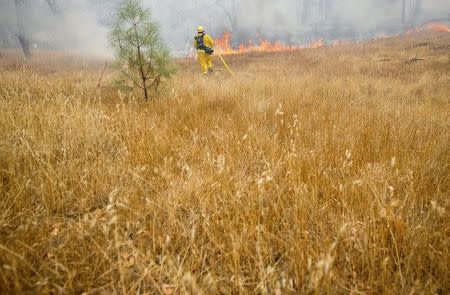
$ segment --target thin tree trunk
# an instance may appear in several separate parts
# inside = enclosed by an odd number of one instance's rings
[[[325,0],[321,0],[320,3],[320,15],[323,21],[326,21],[327,17],[327,9],[328,9],[327,5],[327,1]]]
[[[19,0],[15,0],[14,3],[15,3],[16,13],[16,17],[18,32],[18,36],[17,36],[23,52],[24,54],[27,58],[31,56],[30,45],[30,43],[26,35],[24,27],[23,16],[21,12],[20,4]]]
[[[307,24],[309,20],[310,17],[309,17],[311,10],[311,2],[307,0],[303,0],[303,7],[301,19],[302,19],[302,24]]]
[[[50,8],[54,14],[58,14],[60,12],[58,6],[56,4],[55,0],[47,0],[47,2]]]
[[[146,83],[147,78],[143,68],[143,65],[141,49],[140,50],[141,45],[139,42],[139,40],[136,23],[134,23],[134,27],[136,38],[137,45],[137,49],[139,65],[139,69],[142,81],[142,83],[144,94],[145,99],[147,100],[149,99],[147,86]]]
[[[141,63],[139,66],[139,68],[141,77],[143,86],[144,94],[145,99],[148,100],[148,91],[146,83],[146,76],[143,68]],[[142,56],[140,48],[140,45],[138,48],[138,56],[140,63],[142,60]]]
[[[228,8],[220,2],[222,1],[216,1],[217,5],[221,8],[222,8],[228,19],[230,24],[230,29],[232,34],[235,34],[237,30],[237,5],[235,0],[232,0],[230,9],[226,9]]]
[[[406,20],[406,0],[402,0],[402,24],[405,24]]]
[[[413,20],[414,24],[417,24],[421,16],[422,5],[422,1],[420,0],[416,0],[414,4],[413,15]]]

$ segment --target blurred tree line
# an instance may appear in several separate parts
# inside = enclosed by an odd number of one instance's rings
[[[290,43],[308,42],[308,38],[325,38],[329,37],[344,38],[347,30],[356,36],[363,36],[363,33],[373,34],[373,32],[361,32],[361,20],[375,29],[398,26],[398,28],[416,25],[430,18],[429,11],[432,6],[435,13],[448,11],[449,7],[443,7],[442,0],[363,0],[356,2],[349,0],[281,0],[277,1],[267,0],[143,0],[146,8],[150,8],[152,19],[161,24],[161,34],[172,50],[185,51],[191,47],[193,29],[200,24],[206,26],[209,32],[216,36],[226,31],[233,33],[233,41],[237,44],[250,41],[257,42],[261,36],[271,41],[280,40]],[[94,33],[92,28],[108,27],[121,0],[1,0],[0,5],[0,47],[21,48],[25,54],[29,55],[33,47],[66,49],[81,43],[102,39],[97,35],[106,33],[98,31]],[[376,15],[370,8],[382,8],[383,14],[389,14],[391,18],[388,24],[386,15]]]

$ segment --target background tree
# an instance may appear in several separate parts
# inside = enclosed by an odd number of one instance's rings
[[[114,50],[116,60],[115,67],[119,69],[122,75],[119,81],[124,87],[132,82],[132,88],[137,87],[143,90],[145,99],[149,99],[151,95],[150,92],[157,93],[162,81],[166,78],[168,78],[174,73],[175,69],[171,59],[169,51],[163,43],[161,39],[157,25],[150,20],[150,11],[143,8],[141,1],[137,0],[126,0],[119,6],[114,23],[109,34],[109,41]]]
[[[47,2],[51,10],[55,13],[59,13],[61,12],[56,2],[56,0],[49,0],[45,1]]]
[[[422,0],[415,0],[413,4],[413,22],[416,23],[417,21],[421,16],[422,4]]]
[[[27,35],[25,28],[24,22],[25,22],[23,14],[23,6],[25,5],[25,1],[23,0],[15,0],[14,2],[16,10],[16,14],[17,26],[18,32],[17,37],[21,46],[23,52],[26,57],[30,57],[31,56],[30,43],[29,38]]]
[[[231,33],[236,33],[238,26],[238,4],[236,0],[226,0],[228,1],[222,0],[216,0],[216,4],[223,10],[230,24],[230,27]]]
[[[298,0],[297,3],[297,18],[301,21],[297,22],[302,25],[306,25],[311,17],[311,13],[312,7],[313,2],[309,0]]]

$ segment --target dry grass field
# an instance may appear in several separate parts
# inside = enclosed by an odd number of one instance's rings
[[[257,53],[226,58],[238,76],[232,79],[219,64],[214,77],[202,78],[195,60],[180,60],[178,73],[168,87],[166,96],[145,103],[140,93],[130,96],[112,88],[112,71],[106,71],[101,88],[97,86],[103,62],[41,52],[26,63],[5,51],[0,59],[0,294],[9,294],[411,294],[449,294],[450,287],[450,33],[420,33],[404,37],[392,38],[360,44],[273,54]]]

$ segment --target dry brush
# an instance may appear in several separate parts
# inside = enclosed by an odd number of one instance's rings
[[[98,65],[53,72],[37,63],[21,67],[4,63],[0,81],[0,293],[87,293],[238,294],[358,293],[379,294],[449,293],[449,234],[450,152],[449,57],[447,34],[425,40],[437,48],[421,45],[425,37],[387,40],[366,44],[271,55],[259,54],[231,57],[231,65],[239,74],[234,80],[219,70],[216,77],[207,80],[197,74],[195,61],[179,61],[180,69],[166,98],[149,103],[110,88],[108,82],[97,90]],[[409,64],[404,62],[417,54],[425,60]]]

